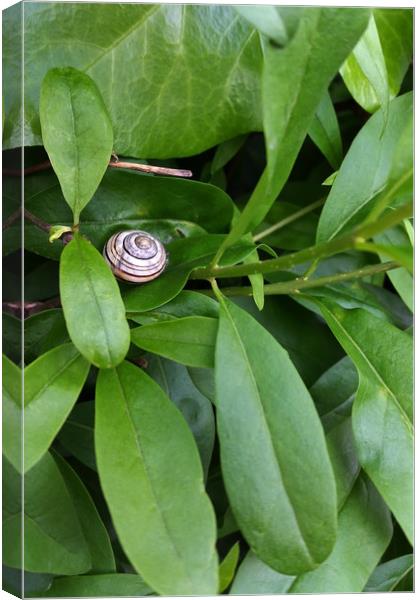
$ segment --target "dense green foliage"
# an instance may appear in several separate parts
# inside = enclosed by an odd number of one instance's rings
[[[26,3],[23,18],[25,65],[23,123],[20,114],[20,5],[7,10],[4,17],[4,72],[11,84],[4,89],[4,250],[5,290],[3,378],[4,588],[20,594],[19,569],[24,569],[25,594],[52,597],[313,593],[412,590],[413,497],[412,316],[412,206],[413,184],[412,12],[406,9],[239,7],[230,6],[55,3]],[[117,281],[101,253],[111,234],[130,229],[146,230],[164,242],[169,262],[158,279],[138,285]],[[20,298],[21,222],[19,213],[21,182],[13,170],[25,146],[24,282],[24,345],[20,348]],[[192,180],[140,172],[137,164],[194,171]],[[24,422],[23,456],[19,433]]]

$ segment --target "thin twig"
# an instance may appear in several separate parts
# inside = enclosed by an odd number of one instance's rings
[[[117,160],[110,160],[108,166],[112,168],[117,168],[126,169],[161,175],[187,178],[192,177],[193,173],[189,170],[177,169],[169,168],[138,163],[134,163]],[[46,161],[37,165],[33,165],[24,169],[23,174],[25,176],[50,169],[51,165],[50,161]],[[22,175],[22,171],[18,169],[3,168],[3,175],[12,176],[20,176]]]
[[[35,215],[30,212],[26,209],[24,209],[24,218],[30,221],[35,224],[38,228],[49,233],[51,228],[51,225],[47,223]]]
[[[306,277],[302,277],[287,281],[268,284],[264,285],[264,295],[270,295],[299,294],[302,290],[324,286],[351,280],[359,279],[394,269],[400,267],[399,263],[394,260],[389,262],[366,266],[355,271],[337,274],[310,279]],[[226,296],[250,296],[254,293],[252,287],[231,287],[221,288],[221,292]],[[202,294],[214,296],[214,290],[199,290]]]
[[[2,225],[2,230],[4,230],[8,228],[13,225],[14,222],[18,220],[21,217],[22,211],[20,207],[19,208],[6,218]]]
[[[18,317],[18,318],[22,318],[22,309],[24,318],[47,309],[61,307],[61,302],[60,297],[56,297],[49,300],[43,301],[27,301],[23,302],[19,301],[6,301],[2,303],[3,311]]]

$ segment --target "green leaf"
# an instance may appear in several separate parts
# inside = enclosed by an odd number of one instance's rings
[[[271,335],[248,314],[229,301],[223,300],[220,310],[220,322],[216,348],[216,398],[218,430],[224,481],[233,511],[241,531],[258,556],[273,568],[294,574],[314,568],[328,556],[334,544],[336,524],[336,494],[333,474],[321,425],[309,394],[287,354]]]
[[[274,6],[255,6],[245,5],[243,6],[234,6],[237,12],[260,32],[281,46],[284,46],[287,42],[287,32],[281,16]]]
[[[49,574],[32,573],[28,571],[23,571],[19,569],[14,569],[3,565],[2,572],[2,586],[5,591],[19,597],[25,596],[23,597],[41,596],[43,592],[49,588],[53,579],[53,575]]]
[[[335,179],[320,217],[317,234],[317,242],[323,242],[343,233],[353,224],[355,219],[360,222],[362,211],[368,204],[388,183],[394,158],[401,132],[412,117],[412,93],[397,98],[390,103],[388,118],[385,129],[383,125],[383,115],[379,112],[374,114],[364,126],[354,140]]]
[[[412,454],[413,440],[412,411],[412,339],[408,334],[360,309],[345,311],[325,301],[319,305],[328,324],[358,369],[360,381],[352,413],[353,428],[360,462],[392,511],[408,538],[412,541],[413,501],[412,493],[413,479],[413,458]]]
[[[49,309],[33,315],[24,320],[24,343],[25,361],[30,362],[42,354],[59,345],[68,342],[69,338],[62,309]]]
[[[125,362],[116,369],[100,372],[97,383],[95,440],[97,461],[101,484],[115,527],[124,550],[132,564],[150,586],[162,595],[217,594],[217,557],[215,552],[216,526],[210,502],[204,492],[202,471],[199,455],[192,435],[181,414],[156,383],[137,367]]]
[[[403,301],[412,313],[414,309],[414,284],[412,274],[405,268],[402,267],[388,272],[387,275],[393,285]],[[376,241],[381,242],[391,247],[407,245],[409,241],[407,235],[401,227],[396,227],[390,229],[375,237]],[[380,257],[382,261],[388,260],[383,253]]]
[[[154,592],[147,586],[139,575],[124,573],[114,573],[102,575],[90,575],[56,578],[53,582],[52,586],[41,596],[48,597],[109,597],[138,597],[150,595]]]
[[[381,106],[385,112],[381,119],[386,119],[391,95],[389,87],[387,70],[374,15],[372,13],[367,29],[350,55],[341,68],[340,72],[353,98],[368,112],[373,112]]]
[[[267,166],[243,212],[223,245],[223,250],[236,241],[245,233],[252,230],[262,221],[286,182],[313,119],[315,112],[335,73],[355,44],[365,28],[369,17],[369,11],[363,9],[329,8],[309,8],[302,10],[297,30],[292,40],[285,49],[276,48],[268,43],[264,44],[263,101],[264,111],[264,128],[267,157]]]
[[[86,380],[89,370],[89,364],[79,353],[73,344],[65,344],[55,348],[44,354],[25,368],[24,428],[24,441],[25,445],[24,460],[24,471],[31,469],[47,451],[75,403]]]
[[[347,417],[330,429],[326,436],[327,445],[330,458],[334,473],[337,492],[337,502],[339,512],[347,499],[359,474],[360,468],[353,436],[351,418]]]
[[[219,594],[221,594],[228,588],[231,583],[234,576],[237,565],[239,558],[239,544],[237,541],[231,548],[219,566]]]
[[[214,367],[214,349],[216,340],[218,321],[212,318],[197,316],[192,316],[142,326],[131,330],[131,339],[136,346],[188,366],[210,368]]]
[[[231,594],[275,594],[286,593],[307,594],[316,593],[320,594],[331,593],[356,593],[362,591],[369,577],[390,541],[392,533],[392,524],[388,510],[373,486],[368,480],[360,476],[339,516],[337,541],[331,554],[317,569],[294,578],[275,571],[261,561],[250,551],[240,566],[231,589]]]
[[[2,424],[3,453],[16,470],[22,471],[22,408],[23,404],[22,383],[22,373],[20,368],[3,354],[2,371],[2,391],[3,395]]]
[[[70,337],[77,348],[90,362],[99,367],[110,368],[120,363],[127,353],[130,341],[128,325],[125,316],[125,311],[117,283],[110,269],[93,245],[77,233],[71,242],[67,244],[62,254],[60,264],[60,295],[67,327]]]
[[[198,292],[188,290],[184,290],[177,295],[174,299],[162,306],[158,307],[154,310],[142,313],[129,313],[127,317],[137,323],[144,324],[171,320],[176,319],[181,317],[198,316],[218,318],[219,312],[219,304],[213,299]]]
[[[343,156],[343,152],[341,135],[337,118],[329,93],[325,92],[320,102],[308,131],[308,134],[324,155],[326,157],[333,169],[338,169],[341,163]]]
[[[127,288],[123,294],[124,301],[127,312],[144,312],[152,310],[167,303],[177,296],[184,287],[191,272],[196,268],[208,265],[226,236],[213,234],[174,241],[167,247],[169,258],[168,266],[159,278],[139,286]],[[241,261],[255,249],[254,244],[241,241],[230,249],[224,256],[223,264],[234,264]]]
[[[58,439],[65,449],[69,452],[81,462],[90,468],[97,471],[94,447],[94,401],[89,401],[76,404],[60,431],[58,435]]]
[[[413,554],[408,554],[388,561],[377,566],[370,577],[363,591],[366,592],[385,592],[396,591],[397,586],[413,571]]]
[[[237,18],[235,8],[227,6],[175,5],[88,5],[52,3],[44,6],[33,4],[25,12],[25,55],[26,59],[25,100],[25,145],[39,145],[41,141],[37,114],[40,82],[50,66],[71,65],[90,75],[96,83],[109,110],[114,128],[114,148],[118,155],[161,158],[193,155],[239,134],[261,129],[260,92],[260,75],[262,59],[258,35],[244,20]],[[6,89],[6,109],[5,140],[8,147],[21,146],[20,96],[18,85],[12,85]],[[7,81],[16,81],[20,72],[15,59],[21,49],[16,34],[20,23],[18,14],[8,21],[5,57]],[[238,86],[247,92],[238,94]]]
[[[321,416],[326,415],[341,405],[348,402],[351,397],[355,394],[358,386],[358,375],[357,371],[349,357],[346,356],[339,361],[323,373],[315,383],[311,386],[310,391],[311,395],[315,402],[317,410]]]
[[[81,480],[69,464],[59,454],[54,454],[55,459],[62,475],[73,502],[75,508],[86,540],[90,551],[92,566],[90,573],[113,573],[116,569],[115,561],[109,537],[106,529],[101,519],[93,501]]]
[[[126,229],[136,229],[145,230],[158,237],[166,244],[176,239],[193,235],[202,235],[206,231],[213,233],[226,231],[232,217],[233,202],[220,188],[200,182],[166,177],[148,176],[118,169],[109,169],[105,174],[95,194],[83,211],[79,230],[101,251],[107,240],[113,233]],[[25,185],[25,208],[33,214],[51,225],[70,225],[72,221],[72,214],[64,199],[57,179],[53,173],[41,173],[35,177],[27,178]],[[49,244],[47,233],[25,221],[25,248],[44,256],[57,259],[62,251],[62,244]],[[6,253],[19,246],[21,240],[20,223],[4,231],[8,233]]]
[[[163,359],[158,356],[151,356],[146,359],[148,364],[145,368],[147,372],[161,387],[166,394],[176,405],[182,413],[194,436],[200,455],[205,479],[207,475],[213,451],[215,436],[215,420],[212,406],[209,400],[203,395],[198,390],[194,385],[186,368],[174,362]]]
[[[2,331],[3,351],[6,356],[15,363],[20,363],[22,356],[22,321],[19,319],[3,311],[2,318]]]
[[[52,456],[47,452],[36,465],[25,474],[24,487],[24,506],[22,510],[21,477],[5,459],[3,465],[3,471],[5,484],[3,503],[4,514],[3,529],[4,540],[3,559],[6,565],[16,568],[21,568],[22,532],[22,511],[23,513],[24,569],[37,573],[47,573],[67,575],[79,574],[88,571],[91,566],[90,554],[70,496],[60,472]]]
[[[52,69],[48,72],[43,81],[40,96],[40,117],[43,143],[60,183],[65,199],[73,213],[74,223],[78,224],[81,211],[93,196],[105,172],[111,155],[113,144],[113,135],[111,121],[96,84],[85,74],[73,68],[67,67]]]

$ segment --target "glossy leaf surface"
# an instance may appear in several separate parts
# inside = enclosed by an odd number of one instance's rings
[[[360,131],[354,140],[335,179],[322,212],[318,227],[317,236],[317,242],[326,241],[342,233],[360,213],[367,204],[388,182],[395,151],[401,132],[412,117],[412,94],[406,94],[397,98],[390,103],[388,117],[385,128],[382,113],[375,113]],[[374,162],[370,161],[374,156]]]
[[[389,542],[392,532],[392,526],[389,512],[372,484],[360,477],[339,516],[337,541],[332,552],[325,562],[313,571],[306,573],[294,578],[274,571],[250,552],[246,557],[239,569],[231,590],[232,594],[254,593],[259,594],[298,593],[306,594],[317,593],[321,594],[330,593],[361,592],[374,568]],[[357,547],[357,553],[353,550]]]
[[[406,333],[362,310],[344,311],[334,306],[324,303],[321,307],[324,317],[339,341],[346,350],[358,369],[360,381],[352,413],[353,428],[360,462],[394,514],[408,538],[412,540],[413,514],[413,500],[412,496],[413,474],[412,376],[412,345],[410,336]]]
[[[77,400],[77,399],[89,372],[89,363],[80,354],[72,344],[65,344],[55,348],[40,357],[25,369],[24,428],[24,471],[30,469],[47,451]]]
[[[191,316],[168,321],[144,325],[131,331],[131,338],[133,343],[141,348],[188,366],[210,368],[214,367],[214,351],[218,324],[217,320],[209,317]]]
[[[94,401],[87,401],[77,403],[66,420],[58,435],[58,439],[65,449],[78,459],[81,462],[90,468],[96,471],[96,463],[94,447],[94,411],[95,413]]]
[[[220,322],[216,348],[216,398],[218,431],[221,448],[221,458],[224,480],[233,511],[243,534],[258,556],[273,568],[294,574],[315,568],[330,553],[335,541],[336,513],[336,497],[334,479],[321,426],[310,396],[287,354],[274,338],[251,317],[229,301],[223,301],[220,311]]]
[[[408,554],[380,564],[376,568],[370,577],[364,589],[365,592],[379,592],[400,591],[398,588],[399,584],[413,571],[413,554]]]
[[[68,332],[74,344],[87,359],[97,367],[110,368],[118,364],[124,359],[129,347],[129,329],[125,316],[125,311],[117,283],[110,269],[93,245],[77,233],[64,250],[60,262],[60,295]]]
[[[35,3],[25,11],[25,54],[26,58],[25,105],[25,145],[41,144],[38,111],[39,85],[49,67],[71,65],[88,74],[96,83],[110,112],[115,134],[114,148],[117,153],[126,156],[162,158],[195,154],[241,133],[261,128],[259,79],[262,59],[257,33],[247,22],[237,16],[233,7],[204,6],[126,5],[112,6],[92,4],[86,7],[76,4],[62,5],[58,3],[45,6]],[[17,116],[7,113],[7,147],[21,144]],[[14,87],[7,94],[9,103],[19,104],[19,90]],[[8,42],[7,48],[11,54],[19,51],[19,42],[12,37]],[[9,62],[8,78],[13,79],[17,74]],[[18,15],[9,25],[18,28]],[[238,86],[247,92],[238,94]]]
[[[118,369],[100,372],[97,386],[95,443],[97,460],[101,483],[114,523],[123,547],[131,562],[150,586],[161,594],[216,594],[218,585],[217,562],[214,545],[216,534],[214,516],[210,503],[204,491],[201,464],[192,434],[178,410],[157,384],[138,368],[128,363],[123,363]]]
[[[75,224],[79,222],[80,212],[90,200],[97,188],[109,162],[113,146],[113,134],[111,121],[97,86],[87,75],[73,68],[50,69],[43,81],[40,96],[40,115],[43,143],[60,183],[64,197],[72,210]]]

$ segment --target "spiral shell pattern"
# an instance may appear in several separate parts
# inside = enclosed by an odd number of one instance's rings
[[[143,283],[155,279],[162,273],[166,266],[167,262],[167,255],[164,246],[158,239],[146,232],[129,230],[129,231],[118,232],[110,237],[104,248],[103,253],[106,260],[114,274],[119,280],[135,283]]]

